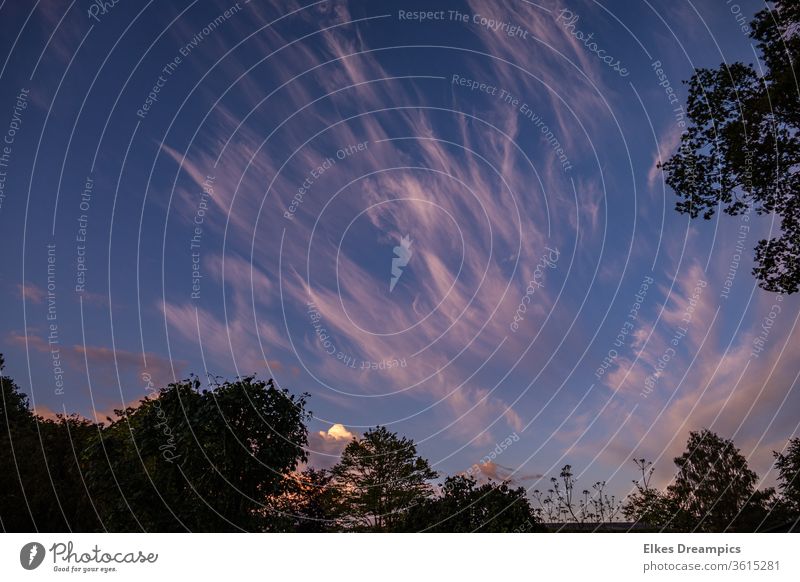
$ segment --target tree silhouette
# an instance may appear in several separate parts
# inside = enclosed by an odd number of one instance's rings
[[[0,375],[0,526],[5,531],[34,531],[51,532],[74,531],[101,531],[101,526],[82,479],[77,457],[99,430],[97,425],[76,415],[57,415],[55,419],[44,419],[30,411],[28,399],[10,377]],[[0,373],[4,368],[4,360],[0,354]]]
[[[299,466],[306,462],[307,428],[306,394],[299,397],[252,376],[213,384],[204,390],[196,378],[174,383],[117,414],[109,424],[92,422],[77,415],[36,416],[27,398],[11,378],[0,375],[0,527],[4,531],[89,532],[106,531],[210,531],[328,532],[335,531],[528,532],[550,529],[601,530],[615,520],[620,505],[602,481],[579,491],[571,465],[565,465],[547,492],[534,491],[530,500],[524,488],[490,481],[481,485],[470,475],[447,476],[436,490],[431,482],[439,476],[419,454],[413,441],[379,426],[348,443],[339,462],[331,471]],[[640,475],[622,510],[634,525],[656,530],[681,531],[793,531],[800,517],[800,438],[790,439],[783,451],[775,453],[779,489],[756,490],[757,477],[731,441],[705,430],[690,433],[685,452],[675,459],[678,474],[664,491],[652,486],[653,463],[635,458]],[[5,367],[0,354],[0,373]]]
[[[673,520],[680,510],[677,500],[666,493],[649,485],[655,468],[652,463],[643,458],[633,459],[642,476],[633,482],[636,488],[635,492],[628,496],[623,507],[623,513],[629,519],[655,530],[667,529],[673,525]]]
[[[86,479],[93,496],[100,500],[102,513],[109,528],[118,531],[260,531],[266,527],[265,499],[282,493],[287,483],[285,476],[306,460],[304,448],[307,443],[305,396],[296,397],[268,382],[246,377],[216,385],[213,390],[200,390],[197,378],[171,384],[154,398],[145,398],[136,406],[118,412],[119,416],[84,453]]]
[[[657,530],[700,531],[704,532],[753,531],[769,529],[777,519],[773,509],[775,502],[773,489],[756,490],[757,476],[748,466],[747,461],[733,443],[706,429],[690,432],[685,452],[673,460],[678,470],[673,481],[663,492],[649,486],[653,465],[644,459],[633,459],[643,478],[634,482],[637,490],[625,501],[624,512],[627,517]]]
[[[375,531],[390,531],[396,528],[408,510],[429,498],[433,491],[430,481],[438,476],[431,468],[428,461],[418,456],[414,442],[389,431],[384,427],[380,426],[369,430],[360,438],[355,438],[345,447],[340,461],[332,470],[334,484],[341,492],[349,526],[354,529],[367,529]]]
[[[315,469],[310,467],[300,473],[287,477],[288,483],[283,493],[269,498],[268,503],[270,516],[267,530],[275,532],[289,532],[312,533],[331,532],[339,530],[342,525],[343,500],[340,490],[331,483],[333,478],[329,470]]]
[[[681,137],[680,148],[663,166],[667,183],[681,199],[675,206],[679,212],[710,219],[719,206],[728,215],[739,215],[754,210],[758,214],[775,213],[780,220],[780,234],[772,239],[759,241],[755,249],[756,266],[753,271],[761,287],[769,291],[795,293],[800,283],[800,128],[800,103],[794,66],[800,59],[800,5],[794,0],[776,0],[773,10],[765,9],[757,13],[751,24],[751,37],[757,41],[765,70],[763,77],[754,66],[741,63],[723,64],[717,69],[697,69],[688,83],[689,92],[686,110],[690,124]]]
[[[758,477],[748,466],[747,461],[731,441],[720,437],[706,428],[698,432],[690,432],[685,452],[674,460],[678,470],[674,481],[667,489],[667,493],[677,500],[680,510],[676,517],[677,522],[688,521],[689,527],[702,531],[724,531],[731,527],[753,496]]]
[[[545,531],[528,499],[524,487],[512,488],[505,482],[500,483],[488,482],[478,487],[475,477],[458,475],[446,478],[440,496],[434,499],[428,499],[413,508],[408,514],[404,527],[408,531],[450,532],[457,533],[482,532],[503,532],[508,533]]]
[[[791,438],[787,444],[785,452],[774,452],[775,464],[779,474],[779,489],[780,493],[779,506],[781,511],[789,520],[793,521],[795,529],[800,518],[800,438]]]

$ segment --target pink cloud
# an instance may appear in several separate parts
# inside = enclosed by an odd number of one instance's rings
[[[39,287],[31,283],[24,284],[18,284],[17,286],[20,297],[37,304],[41,303],[45,296],[45,291]]]

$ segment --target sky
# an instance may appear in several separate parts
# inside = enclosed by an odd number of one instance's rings
[[[676,199],[656,165],[674,152],[685,124],[686,85],[694,68],[758,58],[746,27],[759,2],[420,1],[244,2],[181,0],[172,2],[0,1],[0,134],[0,227],[4,237],[0,276],[0,348],[11,374],[43,415],[68,412],[102,420],[165,384],[188,377],[257,375],[310,398],[310,464],[330,467],[349,439],[378,424],[411,438],[437,471],[452,475],[478,465],[477,475],[540,489],[569,462],[583,487],[600,480],[622,496],[636,476],[633,456],[655,461],[655,483],[666,484],[690,431],[708,427],[736,443],[767,486],[773,483],[772,454],[798,433],[799,299],[761,291],[751,274],[754,246],[778,226],[770,215],[691,220],[673,210]]]

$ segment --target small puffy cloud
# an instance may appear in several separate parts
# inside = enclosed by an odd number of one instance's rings
[[[343,425],[339,423],[335,423],[329,428],[327,432],[319,431],[319,436],[325,441],[333,442],[342,440],[349,441],[355,436]]]
[[[356,437],[354,433],[350,431],[341,423],[335,423],[326,431],[320,431],[309,434],[308,451],[309,458],[308,465],[318,468],[328,468],[334,465],[338,460],[343,450],[352,439]]]

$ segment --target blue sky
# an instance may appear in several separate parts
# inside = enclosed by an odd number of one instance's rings
[[[0,211],[3,235],[1,349],[14,376],[43,414],[66,411],[101,417],[146,395],[147,376],[159,385],[185,376],[256,374],[310,395],[312,463],[330,466],[349,437],[379,423],[417,440],[420,451],[445,473],[462,472],[515,432],[519,439],[483,467],[483,477],[510,478],[531,488],[569,461],[584,484],[607,479],[622,494],[634,476],[632,455],[656,459],[658,480],[665,482],[690,430],[706,426],[735,441],[768,483],[771,453],[797,432],[798,300],[761,291],[750,274],[754,245],[775,227],[770,216],[724,217],[692,222],[673,211],[675,199],[655,165],[677,147],[686,80],[694,68],[756,57],[738,14],[749,20],[759,3],[533,2],[223,2],[119,3],[104,12],[83,0],[1,3],[0,132],[14,131]],[[394,251],[405,236],[413,242],[395,287],[390,291]],[[434,12],[420,22],[414,11]]]

